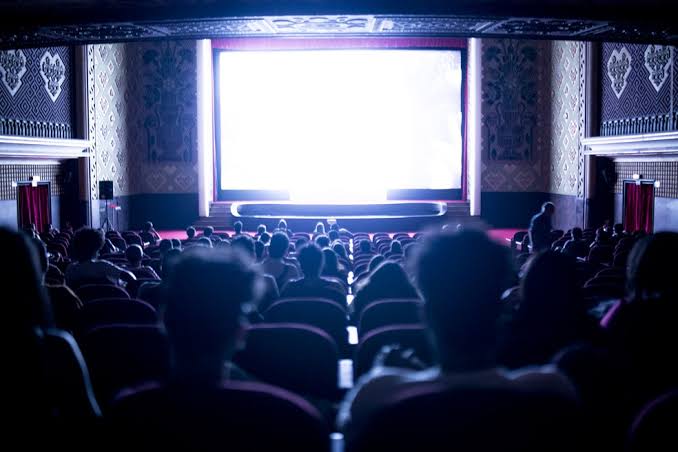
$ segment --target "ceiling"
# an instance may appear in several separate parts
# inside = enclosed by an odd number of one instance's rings
[[[207,0],[0,0],[0,48],[10,48],[159,39],[185,39],[245,37],[334,36],[443,36],[510,37],[637,42],[678,45],[678,23],[665,0],[632,1],[628,0],[543,0],[539,1],[467,0],[343,0],[235,0],[231,1]]]

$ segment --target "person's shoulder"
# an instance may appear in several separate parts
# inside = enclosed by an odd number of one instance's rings
[[[577,394],[576,388],[570,379],[553,365],[547,365],[543,366],[534,366],[526,367],[510,371],[505,374],[506,378],[519,387],[532,392],[545,391],[559,394],[567,397],[576,398]]]

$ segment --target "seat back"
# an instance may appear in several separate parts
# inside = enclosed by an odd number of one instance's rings
[[[125,325],[120,324],[98,327],[88,332],[79,340],[85,360],[89,369],[93,386],[97,399],[101,403],[104,410],[108,407],[118,392],[125,388],[135,386],[150,381],[164,381],[168,378],[170,369],[170,350],[166,335],[159,326],[141,325]]]
[[[653,401],[643,408],[633,423],[628,440],[628,446],[627,450],[631,452],[650,451],[678,450],[678,437],[675,432],[676,424],[676,419],[678,419],[678,391],[673,391],[664,395]]]
[[[338,351],[337,346],[330,336],[320,329],[306,325],[288,324],[259,324],[251,326],[246,332],[246,347],[237,353],[234,360],[241,368],[262,381],[279,386],[298,393],[321,397],[334,398],[337,394],[338,362]]]
[[[403,300],[394,299],[396,300],[378,300],[367,305],[362,311],[360,318],[358,330],[360,335],[364,335],[368,332],[381,327],[400,324],[418,324],[422,323],[422,315],[423,303],[419,299]]]
[[[84,304],[98,299],[111,298],[125,298],[129,299],[130,297],[126,290],[118,286],[107,284],[88,284],[76,288],[75,291],[79,298]]]
[[[356,378],[370,370],[376,357],[383,347],[391,345],[397,344],[404,348],[409,348],[413,349],[417,357],[426,364],[431,364],[433,361],[433,351],[427,333],[427,328],[422,325],[394,325],[375,329],[362,336],[356,350],[354,361],[354,377]]]
[[[121,298],[110,298],[97,300],[84,304],[80,309],[76,317],[76,330],[77,334],[81,335],[94,328],[106,325],[121,324],[148,325],[154,325],[158,323],[158,317],[154,308],[147,303],[140,300],[136,300]]]
[[[132,444],[139,450],[270,450],[325,451],[330,450],[328,427],[317,410],[304,399],[282,389],[259,383],[230,381],[216,387],[180,387],[176,385],[156,385],[129,392],[116,401],[111,411],[111,418],[119,441],[125,448]]]
[[[567,451],[577,449],[578,415],[575,402],[559,395],[536,391],[532,393],[511,388],[507,385],[485,384],[481,382],[469,382],[465,384],[447,384],[441,381],[431,381],[411,385],[390,395],[382,403],[382,408],[375,413],[364,428],[354,437],[349,439],[346,449],[356,451],[387,450],[482,450],[523,451]]]
[[[335,302],[330,300],[316,299],[308,298],[310,299],[283,299],[274,303],[264,312],[263,316],[266,322],[271,323],[295,323],[313,326],[322,330],[331,336],[340,349],[347,344],[347,329],[348,323],[346,311]]]

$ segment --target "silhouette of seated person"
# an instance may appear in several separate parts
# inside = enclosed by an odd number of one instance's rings
[[[169,380],[163,384],[149,384],[123,394],[114,405],[111,418],[125,441],[140,435],[143,442],[150,440],[183,450],[220,450],[226,448],[259,450],[259,444],[266,444],[267,449],[274,443],[291,447],[285,431],[294,428],[297,441],[299,427],[289,424],[281,407],[287,407],[290,414],[312,408],[296,405],[296,400],[286,392],[269,386],[248,381],[252,378],[231,362],[232,355],[244,345],[247,305],[256,302],[259,290],[258,275],[254,268],[238,251],[199,248],[183,254],[167,278],[166,305],[162,319],[169,340],[173,363]],[[262,435],[251,436],[257,429]]]
[[[281,232],[275,232],[272,237],[268,249],[268,257],[260,264],[262,272],[275,278],[278,288],[284,287],[287,282],[299,278],[299,273],[297,267],[285,261],[286,256],[289,248],[289,239],[285,233]]]
[[[564,254],[573,257],[579,257],[583,258],[588,256],[589,248],[587,242],[583,238],[583,232],[581,228],[576,227],[572,229],[572,238],[565,242],[561,251]]]
[[[68,332],[56,329],[48,296],[42,282],[39,253],[27,235],[0,227],[0,247],[4,258],[12,264],[5,266],[0,274],[0,283],[4,291],[2,340],[0,346],[3,359],[3,409],[7,415],[3,417],[3,443],[11,449],[18,445],[29,450],[48,448],[84,449],[87,432],[96,427],[96,421],[100,416],[100,411],[92,390],[87,369],[77,344]]]
[[[520,287],[520,301],[518,307],[506,328],[506,335],[500,347],[500,362],[510,368],[549,363],[556,354],[564,348],[579,343],[591,343],[595,338],[596,326],[588,316],[579,285],[575,258],[551,251],[547,251],[535,256],[527,263]]]
[[[261,319],[258,313],[264,312],[272,303],[279,299],[280,295],[280,291],[275,279],[272,275],[265,274],[260,275],[260,279],[263,289],[261,294],[255,307],[258,312],[253,314],[248,318],[252,321],[260,321]],[[252,237],[246,234],[242,234],[234,238],[231,242],[231,248],[235,251],[241,253],[249,265],[257,265],[256,260],[255,242]]]
[[[134,274],[137,279],[160,279],[154,269],[150,266],[142,265],[142,260],[144,256],[143,249],[138,245],[134,244],[129,246],[125,251],[125,256],[129,264],[125,267]]]
[[[285,219],[280,219],[276,228],[273,233],[277,232],[281,232],[290,237],[292,236],[292,232],[288,227],[288,225]]]
[[[534,253],[550,249],[551,245],[552,219],[555,212],[555,206],[552,202],[547,202],[542,205],[541,212],[533,216],[530,222],[528,233],[532,247],[532,251]]]
[[[186,234],[187,238],[182,242],[185,244],[189,244],[195,241],[196,239],[196,234],[197,232],[195,228],[191,226],[189,226],[186,230]]]
[[[355,297],[350,307],[352,320],[357,324],[364,308],[371,303],[378,300],[389,299],[414,299],[419,298],[417,291],[410,281],[408,276],[402,266],[398,263],[392,261],[384,260],[369,273],[369,275],[359,286],[356,292]],[[373,260],[378,257],[376,255]]]
[[[93,284],[108,284],[119,285],[123,282],[128,282],[137,280],[133,273],[105,260],[98,259],[98,255],[104,244],[104,236],[103,231],[89,228],[82,228],[75,233],[72,243],[72,257],[76,260],[67,267],[65,275],[66,284],[74,290],[84,285]]]
[[[678,370],[673,359],[678,341],[678,331],[675,320],[678,316],[678,286],[676,282],[675,262],[678,255],[678,232],[661,232],[640,239],[629,254],[626,271],[627,279],[626,295],[607,312],[601,322],[605,332],[605,342],[596,347],[586,346],[572,347],[560,354],[555,362],[577,385],[589,418],[596,422],[597,442],[591,445],[603,444],[608,450],[622,450],[625,437],[640,409],[662,394],[678,386]]]
[[[144,243],[147,243],[151,245],[155,245],[158,241],[162,240],[160,236],[154,228],[154,224],[150,221],[145,222],[142,230],[139,235]]]
[[[347,274],[344,269],[340,266],[337,254],[330,248],[326,248],[322,250],[324,257],[324,262],[323,269],[320,276],[339,282],[340,282],[346,294],[348,289],[347,278]]]
[[[281,292],[281,298],[300,297],[308,297],[321,298],[333,300],[345,307],[346,301],[345,290],[341,283],[321,276],[324,264],[324,256],[322,251],[318,245],[310,243],[302,247],[298,254],[298,260],[302,269],[303,277],[299,279],[288,282],[283,288]]]
[[[243,223],[240,221],[236,221],[233,226],[234,226],[234,232],[233,237],[238,236],[242,234],[243,228]]]
[[[349,445],[372,432],[383,432],[381,421],[389,418],[394,402],[423,390],[431,394],[426,405],[409,414],[409,424],[399,424],[380,438],[384,447],[393,447],[388,438],[406,442],[402,447],[418,444],[424,450],[561,450],[562,444],[540,444],[539,439],[562,441],[561,435],[553,436],[558,431],[573,433],[561,417],[576,400],[576,392],[568,379],[552,368],[536,368],[510,372],[498,366],[496,358],[497,323],[500,306],[499,299],[510,271],[506,249],[478,231],[465,231],[457,234],[442,233],[430,236],[423,241],[416,265],[418,286],[424,301],[424,313],[437,360],[436,366],[426,368],[408,351],[395,346],[380,356],[375,367],[360,379],[344,400],[336,420]],[[539,407],[541,401],[556,401],[552,408]],[[450,443],[436,443],[442,438]]]
[[[389,251],[385,254],[385,258],[393,260],[402,259],[402,252],[403,254],[401,242],[397,240],[393,240],[391,243]]]
[[[317,235],[314,240],[317,245],[320,249],[324,249],[330,247],[331,242],[329,237],[326,235]]]

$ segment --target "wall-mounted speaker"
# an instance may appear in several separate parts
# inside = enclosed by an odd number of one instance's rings
[[[99,200],[112,200],[114,196],[113,185],[113,181],[99,181]]]

